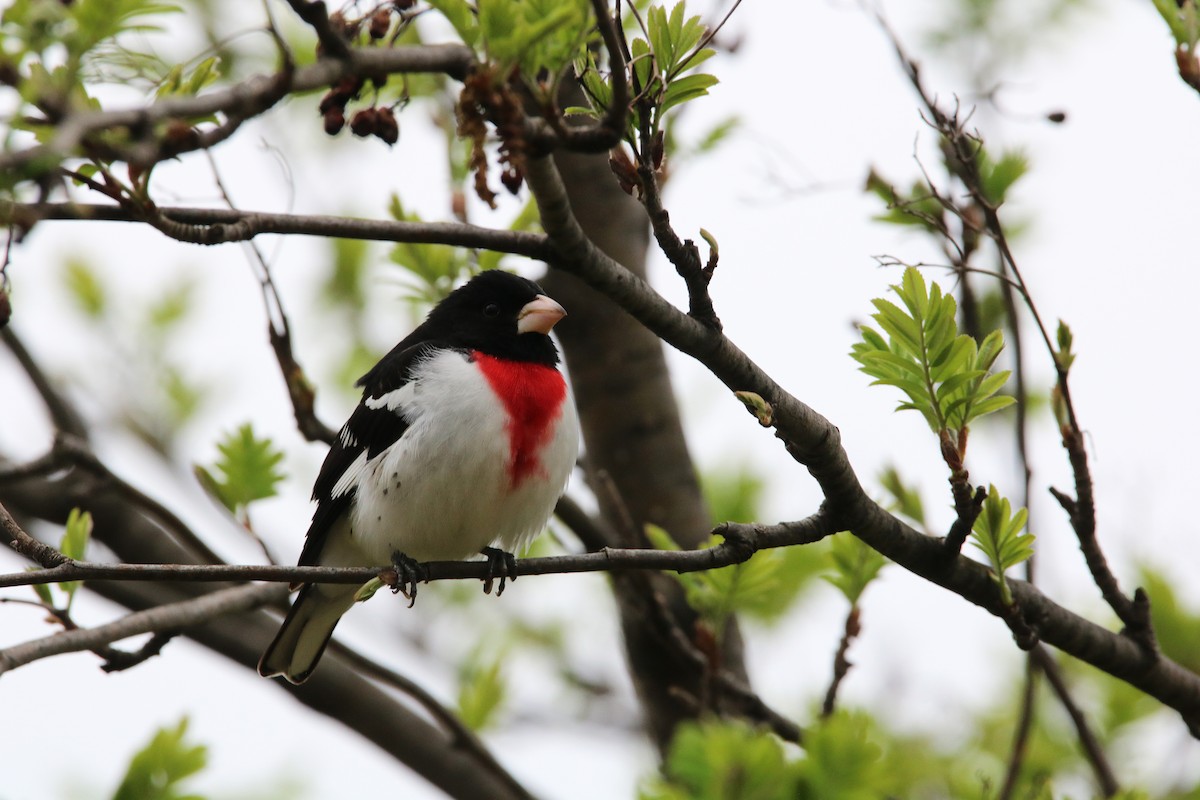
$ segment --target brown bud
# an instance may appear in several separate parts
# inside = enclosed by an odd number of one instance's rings
[[[655,170],[661,169],[664,157],[665,148],[664,143],[664,132],[660,130],[654,136],[652,140],[651,153],[651,159]]]
[[[451,202],[451,211],[455,218],[461,221],[466,221],[467,210],[465,193],[459,190],[452,191]]]
[[[384,38],[387,34],[390,27],[391,19],[391,12],[386,8],[380,8],[371,17],[368,30],[370,37],[374,40],[379,40]]]
[[[376,109],[376,119],[375,134],[382,140],[389,145],[393,145],[398,141],[399,135],[399,127],[396,118],[392,109],[388,107]]]
[[[517,195],[523,183],[523,175],[519,169],[511,166],[503,172],[500,177],[501,182],[512,195]]]
[[[372,107],[361,110],[355,113],[351,119],[350,125],[353,134],[362,137],[366,137],[375,133],[376,129],[376,109]]]
[[[330,89],[322,98],[318,108],[319,113],[326,116],[331,110],[344,108],[349,99],[349,95],[344,94],[336,89]]]
[[[324,129],[327,134],[331,136],[335,135],[341,131],[345,124],[345,117],[343,111],[339,108],[333,108],[324,113]]]

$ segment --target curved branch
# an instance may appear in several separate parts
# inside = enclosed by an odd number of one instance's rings
[[[261,234],[288,234],[384,241],[438,244],[489,250],[545,260],[552,252],[544,235],[526,232],[493,229],[464,223],[369,220],[326,215],[304,215],[247,211],[221,208],[162,207],[157,210],[161,217],[173,224],[164,233],[178,240],[207,245],[247,241]],[[26,227],[40,220],[97,220],[123,222],[146,222],[137,213],[116,205],[76,203],[22,203],[0,202],[0,224],[14,223]]]
[[[865,493],[840,442],[838,430],[831,422],[788,393],[726,337],[676,309],[646,283],[600,252],[586,237],[575,220],[556,168],[548,158],[531,158],[525,175],[538,203],[544,227],[558,254],[552,263],[609,296],[663,340],[699,361],[732,391],[751,391],[771,406],[775,431],[791,455],[815,477],[826,499],[824,508],[836,528],[849,530],[878,551],[915,574],[953,592],[1001,619],[1010,618],[988,569],[962,555],[946,553],[942,539],[926,536],[884,510]],[[1061,606],[1024,581],[1008,579],[1020,615],[1040,639],[1144,691],[1180,713],[1193,736],[1200,738],[1200,677],[1163,655],[1151,659],[1137,641],[1103,628]]]

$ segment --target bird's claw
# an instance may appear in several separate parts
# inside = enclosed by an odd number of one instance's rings
[[[480,552],[487,558],[488,568],[485,575],[483,589],[485,594],[491,594],[494,580],[498,577],[499,583],[496,592],[497,598],[503,593],[507,580],[515,581],[517,577],[516,564],[516,559],[513,554],[495,547],[485,547]]]
[[[400,593],[410,600],[409,607],[411,608],[415,603],[419,583],[427,581],[428,577],[422,565],[418,562],[400,551],[395,551],[392,556],[392,571],[394,575],[385,576],[391,580],[385,580],[391,587],[393,594]]]

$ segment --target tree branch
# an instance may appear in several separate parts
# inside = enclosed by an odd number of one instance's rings
[[[92,651],[132,636],[159,631],[178,631],[209,621],[226,614],[243,612],[268,604],[283,602],[287,594],[287,587],[272,584],[243,586],[220,590],[199,597],[129,614],[114,622],[99,626],[58,632],[46,637],[17,645],[0,651],[0,674],[44,658],[71,652]],[[3,511],[0,518],[12,519]]]
[[[47,584],[78,580],[185,581],[264,581],[288,583],[362,584],[390,571],[392,566],[342,568],[330,567],[266,565],[100,563],[71,560],[24,533],[0,504],[0,521],[5,543],[47,567],[41,570],[0,574],[0,587]],[[834,532],[821,512],[802,521],[767,526],[726,523],[715,530],[727,539],[713,547],[686,551],[607,548],[591,553],[516,560],[516,576],[627,570],[668,570],[682,573],[707,570],[745,562],[758,550],[816,542]],[[429,582],[453,579],[487,579],[487,561],[447,561],[422,564]]]
[[[773,427],[790,454],[816,478],[826,499],[823,508],[836,528],[849,530],[884,555],[910,571],[1005,619],[1009,614],[986,567],[961,555],[947,559],[941,540],[921,534],[876,504],[862,488],[832,423],[789,394],[726,337],[677,310],[647,284],[597,250],[578,227],[554,165],[546,158],[531,158],[526,176],[539,206],[544,227],[557,253],[552,263],[609,296],[663,340],[702,363],[732,391],[753,391],[773,408]],[[1200,738],[1200,677],[1167,658],[1147,659],[1144,649],[1132,640],[1109,631],[1054,603],[1029,583],[1010,578],[1008,582],[1022,618],[1040,639],[1144,691],[1180,713],[1193,736]]]
[[[162,231],[182,241],[206,245],[247,241],[261,234],[289,234],[382,241],[439,244],[490,250],[544,260],[551,251],[543,234],[492,229],[465,223],[409,222],[358,219],[327,215],[301,215],[247,211],[219,208],[164,207],[158,210],[164,218],[181,225],[181,230]],[[0,202],[0,224],[15,223],[25,228],[41,220],[99,220],[123,222],[145,222],[135,213],[116,205],[75,203],[20,203]]]
[[[220,113],[249,117],[253,109],[267,110],[263,102],[277,93],[285,70],[271,75],[257,75],[235,85],[190,97],[167,98],[141,108],[92,111],[70,114],[56,121],[54,138],[48,143],[0,154],[0,171],[31,169],[39,163],[56,165],[61,159],[79,154],[80,147],[89,135],[101,130],[126,129],[137,140],[126,156],[141,164],[153,163],[162,145],[154,136],[155,126],[165,121],[201,118]],[[331,85],[343,77],[406,73],[442,73],[461,81],[475,62],[474,53],[467,46],[446,44],[405,46],[351,50],[347,58],[323,58],[316,63],[295,70],[288,80],[291,92],[304,92]]]

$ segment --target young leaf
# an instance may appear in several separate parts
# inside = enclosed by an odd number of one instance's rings
[[[1009,501],[1001,496],[995,486],[990,485],[983,509],[973,528],[973,544],[985,554],[991,566],[994,579],[1000,589],[1002,602],[1007,606],[1012,604],[1011,593],[1005,579],[1006,570],[1032,557],[1034,536],[1028,533],[1022,533],[1029,513],[1023,507],[1013,514]]]
[[[922,500],[918,490],[905,484],[898,470],[893,466],[889,466],[884,470],[879,479],[882,486],[893,497],[892,509],[908,517],[918,523],[924,525],[925,519]]]
[[[185,741],[188,722],[186,716],[173,728],[161,728],[145,747],[133,756],[122,781],[111,800],[198,800],[196,795],[182,793],[178,784],[205,768],[207,761],[207,749],[202,745],[192,745]]]
[[[60,544],[60,551],[69,558],[80,561],[85,560],[87,543],[90,539],[93,528],[93,520],[90,512],[82,511],[76,507],[69,512],[63,538]],[[70,608],[77,590],[82,583],[79,581],[67,581],[59,584],[59,589],[67,595],[66,608]]]
[[[849,532],[842,532],[832,537],[830,555],[833,569],[832,573],[823,576],[828,582],[840,590],[851,605],[856,605],[866,587],[886,564],[886,558]]]
[[[225,437],[217,446],[221,455],[210,471],[198,465],[195,469],[198,480],[231,511],[235,513],[252,502],[274,496],[277,484],[286,476],[278,468],[284,457],[283,453],[275,448],[270,439],[260,439],[255,435],[251,424],[247,423]]]
[[[640,793],[641,800],[791,800],[797,797],[793,767],[787,760],[780,742],[771,734],[753,729],[743,721],[708,720],[699,722],[686,722],[678,727],[663,766],[662,775],[651,781]]]
[[[502,654],[498,653],[485,660],[480,653],[469,659],[460,675],[458,699],[458,714],[462,722],[469,728],[476,731],[484,729],[495,722],[499,710],[503,704],[507,694],[507,684],[502,669]]]

